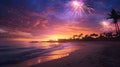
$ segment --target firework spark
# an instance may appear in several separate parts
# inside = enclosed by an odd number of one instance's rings
[[[102,28],[103,26],[102,30],[105,31],[111,31],[112,29],[112,27],[110,23],[111,23],[111,21],[105,20],[101,22]]]
[[[79,18],[83,16],[85,16],[90,13],[92,13],[92,12],[94,9],[90,7],[87,6],[84,2],[85,1],[79,0],[72,0],[74,1],[70,1],[67,5],[67,7],[66,14],[70,17],[75,18]]]

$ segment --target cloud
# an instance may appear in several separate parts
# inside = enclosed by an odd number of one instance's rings
[[[12,38],[32,38],[32,34],[30,33],[19,31],[10,31],[12,32],[8,31],[10,32],[0,33],[0,39],[5,38],[7,39]]]
[[[15,31],[13,32],[9,32],[9,34],[14,35],[20,36],[23,37],[32,37],[31,33],[20,31]]]
[[[8,38],[10,37],[15,38],[13,37],[17,38],[24,37],[22,38],[29,37],[37,37],[42,39],[43,38],[58,37],[56,36],[65,37],[70,37],[75,34],[79,34],[82,33],[87,34],[95,32],[96,33],[101,32],[102,25],[101,27],[100,24],[100,23],[104,18],[105,20],[108,12],[111,8],[115,8],[119,9],[119,2],[120,0],[86,0],[86,5],[88,2],[91,8],[92,6],[95,10],[96,11],[92,14],[87,16],[88,17],[79,18],[73,21],[70,19],[65,19],[65,17],[61,16],[61,14],[64,14],[65,6],[65,2],[66,4],[69,0],[33,0],[23,0],[25,1],[13,0],[8,1],[6,0],[0,0],[0,35],[1,33],[0,37],[4,37]],[[60,18],[62,17],[62,19]],[[2,34],[3,33],[5,34]]]
[[[9,31],[3,30],[5,29],[0,29],[0,33],[5,33]]]

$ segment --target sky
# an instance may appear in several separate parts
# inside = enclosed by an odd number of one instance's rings
[[[110,30],[114,30],[113,25],[111,22],[111,20],[106,20],[110,11],[113,8],[119,11],[120,11],[120,0],[0,0],[0,39],[5,39],[3,38],[12,39],[24,39],[22,40],[29,39],[33,39],[44,40],[65,38],[69,38],[77,34],[77,35],[81,33],[86,34],[95,33],[99,33]]]

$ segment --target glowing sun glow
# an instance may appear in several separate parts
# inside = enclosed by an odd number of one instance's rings
[[[45,41],[51,40],[58,41],[58,39],[66,39],[71,36],[62,35],[56,34],[55,35],[51,35],[44,39],[42,40]]]

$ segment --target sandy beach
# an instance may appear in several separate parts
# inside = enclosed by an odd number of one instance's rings
[[[120,46],[119,42],[103,42],[105,43],[100,42],[99,44],[99,42],[93,43],[90,42],[89,44],[91,44],[86,46],[81,50],[83,51],[79,50],[78,50],[72,53],[68,56],[63,58],[54,60],[39,64],[31,66],[32,67],[120,67],[120,57],[119,59],[120,53],[119,54],[120,48],[119,50]],[[90,45],[92,44],[98,44],[96,45]]]

